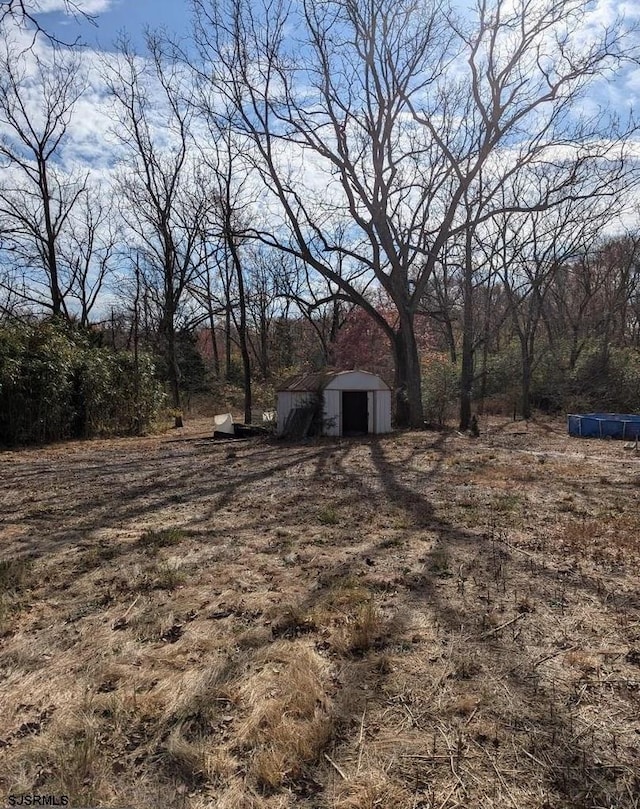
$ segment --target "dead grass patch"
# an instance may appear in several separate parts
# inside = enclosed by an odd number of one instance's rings
[[[332,526],[340,524],[340,517],[336,509],[332,507],[325,507],[318,512],[317,519],[320,524],[326,526]]]
[[[120,584],[123,591],[144,593],[154,590],[174,590],[185,582],[186,575],[178,564],[167,561],[159,561],[134,568],[132,580]]]
[[[247,441],[227,464],[228,446],[171,437],[91,442],[0,456],[7,509],[0,516],[8,561],[0,569],[0,589],[10,610],[0,646],[0,792],[69,794],[74,805],[244,809],[450,809],[461,807],[540,809],[638,808],[640,605],[637,589],[640,519],[633,496],[639,463],[612,442],[577,442],[564,436],[564,425],[488,421],[474,443],[452,433],[404,433],[352,442],[326,440],[295,446]],[[130,483],[140,493],[133,502],[120,496]],[[65,509],[54,508],[63,488]]]
[[[325,664],[311,649],[298,643],[291,644],[281,640],[261,656],[260,664],[241,686],[238,696],[247,711],[238,731],[239,744],[249,753],[248,778],[261,790],[271,791],[300,777],[305,766],[317,760],[331,739],[333,724],[330,701],[327,694]]]
[[[209,771],[208,765],[207,744],[203,739],[188,740],[185,736],[185,728],[180,724],[171,729],[168,739],[161,746],[158,753],[162,770],[167,776],[178,779],[182,783],[193,789],[203,784]]]
[[[300,605],[296,605],[290,604],[278,609],[275,613],[271,625],[271,632],[274,637],[295,637],[315,631],[317,627],[316,619],[313,612]]]
[[[28,576],[32,565],[31,560],[25,557],[18,557],[12,559],[0,560],[0,595],[14,593],[20,591],[26,584],[28,580]]]
[[[330,575],[325,577],[321,575],[318,583],[327,590],[318,600],[319,607],[339,614],[365,604],[370,600],[371,594],[366,585],[353,576],[339,576],[335,577]]]
[[[377,807],[388,807],[388,809],[403,809],[412,805],[414,797],[409,790],[398,783],[394,783],[384,771],[373,769],[337,785],[333,805],[338,809],[377,809]]]
[[[81,708],[76,712],[68,712],[57,716],[51,729],[42,735],[38,734],[25,738],[23,743],[9,750],[9,768],[14,773],[9,789],[18,793],[23,792],[30,793],[42,783],[55,794],[74,795],[76,799],[89,805],[108,792],[108,769],[100,750],[97,728],[90,715]]]
[[[339,652],[360,655],[365,653],[372,649],[380,649],[388,642],[392,629],[392,623],[386,619],[371,597],[367,602],[357,607],[351,614],[346,617],[345,623],[338,632],[333,644]]]
[[[12,559],[0,560],[0,638],[4,635],[11,633],[17,615],[24,606],[23,591],[28,587],[32,569],[32,561],[25,557],[17,557]]]

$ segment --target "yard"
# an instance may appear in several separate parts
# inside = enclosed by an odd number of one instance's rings
[[[391,809],[640,807],[640,456],[619,442],[571,440],[562,421],[483,421],[476,441],[455,433],[408,432],[353,440],[325,439],[293,446],[263,439],[214,442],[204,421],[164,436],[73,443],[0,453],[0,796],[68,795],[71,806],[176,807],[230,809]]]

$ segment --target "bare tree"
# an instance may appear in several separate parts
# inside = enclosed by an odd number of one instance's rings
[[[77,39],[71,43],[63,40],[41,25],[38,16],[42,9],[41,0],[0,0],[0,25],[5,27],[10,23],[24,30],[29,30],[33,32],[32,45],[38,36],[42,36],[54,46],[67,46],[79,44]],[[78,3],[73,0],[62,0],[62,10],[67,14],[77,19],[81,18],[96,25],[96,17],[84,11]]]
[[[453,241],[446,244],[441,253],[440,261],[436,265],[426,286],[420,308],[420,313],[430,318],[441,331],[452,363],[456,364],[458,360],[456,325],[461,307],[462,300],[460,287],[461,271],[460,259],[456,255],[456,246]]]
[[[565,345],[568,351],[568,368],[574,369],[586,345],[597,340],[605,351],[610,342],[619,346],[638,344],[638,301],[640,289],[640,266],[638,260],[640,240],[637,234],[629,233],[605,240],[599,235],[590,246],[557,269],[553,280],[544,314],[546,325],[551,341]]]
[[[601,310],[595,326],[600,338],[605,346],[612,344],[622,347],[629,344],[629,339],[633,332],[632,320],[634,316],[633,303],[637,301],[640,285],[640,267],[638,263],[640,243],[638,234],[606,239],[590,256],[591,262],[595,267],[596,272],[602,279]]]
[[[0,137],[0,228],[4,233],[4,249],[6,260],[12,265],[14,290],[26,300],[59,316],[71,317],[68,302],[74,281],[61,264],[61,245],[72,215],[86,193],[87,175],[72,174],[61,167],[61,155],[69,137],[69,124],[73,109],[82,92],[78,63],[72,56],[52,52],[49,62],[38,55],[19,53],[8,42],[0,58],[0,123],[5,131]],[[35,68],[31,72],[27,62]]]
[[[419,362],[413,329],[416,302],[408,281],[421,275],[427,248],[425,229],[434,183],[440,179],[439,163],[432,161],[426,166],[420,158],[429,148],[419,129],[407,122],[408,105],[405,97],[423,93],[441,69],[448,50],[442,34],[444,19],[438,14],[424,15],[415,1],[397,3],[307,2],[295,24],[306,34],[298,61],[292,60],[290,44],[284,45],[284,29],[293,23],[282,6],[269,6],[259,19],[253,3],[237,0],[222,5],[196,0],[197,40],[208,72],[213,68],[215,85],[235,109],[230,124],[249,139],[255,162],[277,205],[278,227],[253,228],[253,235],[289,253],[330,280],[336,288],[367,311],[389,337],[394,348],[399,422],[422,424]],[[363,280],[376,279],[399,309],[396,327],[389,324],[362,293]],[[296,169],[287,170],[287,150],[293,149],[295,161],[305,151],[324,175],[318,188],[312,188]],[[335,237],[347,215],[350,219],[348,239]]]
[[[123,214],[125,225],[138,243],[138,250],[144,257],[144,274],[147,285],[156,295],[160,313],[159,330],[177,426],[182,425],[180,382],[181,375],[177,349],[177,322],[189,283],[202,264],[201,238],[210,217],[212,199],[207,190],[206,177],[199,171],[189,132],[193,109],[189,101],[189,83],[178,64],[164,52],[159,37],[147,34],[148,59],[139,59],[125,39],[120,44],[120,57],[116,64],[106,65],[106,81],[115,103],[118,125],[114,132],[122,144],[126,168],[122,172],[120,187],[124,199]]]
[[[461,215],[467,243],[463,280],[463,340],[462,344],[460,428],[468,428],[471,416],[471,391],[474,377],[473,246],[476,230],[495,216],[542,211],[570,202],[608,195],[613,200],[632,179],[638,167],[628,158],[626,145],[635,128],[633,121],[621,122],[613,112],[581,112],[577,105],[589,87],[608,76],[636,54],[621,20],[595,33],[586,26],[589,4],[580,0],[548,0],[538,3],[478,0],[476,22],[466,30],[457,26],[469,69],[460,106],[452,106],[445,82],[430,109],[415,112],[444,151],[456,176],[453,197],[461,196],[456,215]],[[465,121],[463,127],[438,129],[437,112],[448,105],[455,119]]]
[[[520,347],[521,385],[521,416],[526,419],[531,418],[531,390],[532,376],[541,354],[537,347],[540,329],[543,324],[546,302],[559,269],[577,256],[588,252],[596,239],[598,231],[616,211],[596,198],[589,201],[570,202],[542,211],[535,211],[524,214],[510,213],[492,221],[494,241],[485,241],[482,247],[486,255],[486,261],[500,281],[508,302],[509,317]]]
[[[209,120],[212,148],[202,154],[209,173],[213,190],[210,233],[219,245],[219,256],[226,299],[227,370],[230,364],[231,323],[235,327],[241,356],[244,393],[244,419],[247,424],[251,423],[252,394],[252,368],[249,329],[247,283],[247,225],[246,208],[254,193],[247,189],[248,179],[245,163],[228,127],[217,126],[215,121]],[[232,288],[236,291],[235,301],[232,295]]]
[[[100,294],[114,274],[120,236],[114,214],[113,196],[105,191],[101,186],[87,187],[86,192],[80,199],[69,219],[69,226],[60,248],[60,263],[65,267],[69,282],[68,298],[72,302],[72,310],[82,326],[88,326],[92,312],[98,303]]]
[[[254,361],[254,365],[263,381],[269,379],[271,372],[271,357],[272,325],[280,311],[286,287],[285,274],[281,254],[274,250],[267,249],[258,244],[249,251],[248,260],[245,264],[247,271],[245,290],[247,303],[248,339]]]
[[[210,249],[209,234],[202,234],[202,251],[203,259],[200,263],[198,271],[192,278],[189,284],[189,292],[196,304],[202,308],[203,313],[200,323],[206,322],[210,336],[213,362],[213,370],[215,378],[220,381],[223,377],[220,346],[218,340],[218,336],[220,329],[219,324],[222,318],[225,323],[226,364],[224,377],[228,379],[231,361],[231,353],[230,314],[231,306],[230,297],[231,279],[224,277],[221,271],[220,250]]]
[[[320,349],[317,361],[312,361],[312,365],[320,369],[331,364],[333,346],[342,327],[356,304],[329,280],[301,262],[296,262],[291,271],[285,277],[285,296],[302,315],[314,333]],[[315,352],[311,352],[312,358]]]
[[[255,236],[305,261],[370,314],[390,338],[395,360],[398,423],[422,424],[419,360],[414,331],[415,314],[447,241],[468,232],[463,333],[461,427],[469,426],[473,360],[472,317],[473,230],[503,210],[539,210],[591,192],[590,175],[601,181],[605,168],[620,178],[624,161],[623,144],[630,131],[611,115],[579,113],[575,102],[599,79],[611,75],[630,54],[620,21],[592,36],[586,25],[587,0],[545,0],[541,3],[479,0],[474,18],[458,22],[437,3],[418,0],[307,0],[291,7],[271,2],[261,9],[251,0],[192,0],[196,15],[196,40],[200,50],[201,72],[233,106],[232,126],[252,141],[252,156],[278,213],[273,228],[255,228]],[[378,314],[354,284],[327,259],[338,254],[344,258],[340,269],[372,279],[385,291],[398,312],[394,326]],[[534,169],[547,177],[541,195],[516,196],[517,176]],[[338,245],[333,236],[337,221],[348,222],[348,244]],[[285,35],[290,28],[298,32],[295,43]]]

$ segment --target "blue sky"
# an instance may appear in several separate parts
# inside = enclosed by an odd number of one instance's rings
[[[115,40],[124,31],[140,54],[145,54],[143,30],[163,28],[174,37],[188,37],[191,26],[189,0],[72,0],[76,5],[95,17],[96,25],[65,13],[65,0],[26,0],[31,10],[40,9],[39,20],[43,28],[63,41],[72,42],[79,38],[87,46],[80,51],[83,65],[87,70],[87,87],[69,124],[69,136],[64,155],[68,163],[101,171],[105,183],[109,184],[111,171],[119,159],[119,150],[115,147],[113,135],[113,116],[103,79],[103,68],[115,58],[113,52]],[[607,102],[625,112],[634,101],[636,108],[640,97],[640,67],[629,66],[609,84],[595,84],[588,98],[582,100],[582,107],[590,105],[589,111],[596,115],[600,104],[606,106]],[[634,35],[640,40],[640,0],[592,0],[589,27],[597,29],[612,22],[617,14],[624,13],[629,22],[639,24]],[[318,179],[311,166],[313,162],[305,158],[305,171],[314,175],[313,182],[324,188],[327,178]],[[476,0],[450,0],[460,9],[471,6]],[[46,52],[50,44],[41,37],[38,45]],[[502,0],[506,8],[523,0]],[[157,104],[158,111],[162,109],[162,97]],[[530,7],[535,8],[538,0],[534,0]]]
[[[126,31],[135,45],[141,42],[142,35],[146,27],[155,28],[165,27],[171,34],[184,35],[188,32],[190,15],[189,4],[184,0],[77,0],[77,5],[95,14],[96,25],[92,25],[85,20],[67,15],[61,10],[53,10],[37,15],[44,28],[64,41],[74,41],[79,36],[86,45],[97,50],[111,50],[116,39],[122,31]],[[46,9],[56,9],[63,4],[58,0],[41,0],[41,8]]]

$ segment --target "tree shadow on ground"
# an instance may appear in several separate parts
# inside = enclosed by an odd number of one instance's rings
[[[632,764],[633,758],[608,744],[608,729],[596,719],[589,723],[579,711],[581,689],[589,688],[589,678],[581,678],[567,690],[554,682],[553,672],[541,677],[540,668],[545,662],[536,655],[537,639],[528,634],[526,617],[530,601],[549,602],[558,615],[570,605],[563,603],[566,595],[574,602],[585,599],[595,601],[604,609],[611,609],[607,601],[613,594],[589,576],[569,576],[567,571],[527,554],[513,553],[498,540],[482,532],[462,529],[447,519],[446,504],[435,511],[429,497],[406,484],[403,466],[388,459],[382,442],[371,444],[371,458],[389,501],[402,503],[421,525],[426,515],[432,514],[428,527],[438,535],[436,555],[446,559],[446,569],[426,557],[424,570],[407,578],[405,583],[411,593],[410,602],[430,613],[444,634],[459,641],[463,658],[474,662],[455,676],[471,681],[477,673],[490,672],[503,686],[493,693],[489,712],[494,723],[508,730],[493,737],[492,744],[515,743],[510,729],[517,725],[524,734],[518,741],[520,755],[517,781],[536,785],[551,806],[594,807],[638,807],[640,779]],[[477,570],[456,571],[460,560],[483,567],[484,576]],[[518,582],[528,582],[527,601],[518,602]],[[460,794],[468,796],[463,763],[459,768]],[[484,731],[473,739],[473,723],[467,729],[472,742],[488,743]],[[486,594],[473,586],[475,577],[489,583]],[[558,652],[550,657],[562,657],[569,640],[560,638]],[[491,602],[499,609],[497,622],[489,623]],[[493,766],[508,798],[509,791],[494,762]],[[472,768],[467,769],[467,786],[473,783]],[[621,609],[628,614],[628,600]]]
[[[321,440],[297,447],[253,441],[237,445],[161,443],[154,449],[123,459],[121,449],[75,458],[65,467],[48,461],[19,463],[15,478],[20,489],[36,491],[34,514],[27,517],[21,549],[43,557],[74,551],[79,541],[88,549],[106,531],[123,553],[132,551],[145,528],[178,525],[186,534],[175,553],[211,552],[224,544],[232,554],[246,548],[255,556],[251,565],[267,567],[263,589],[269,590],[269,575],[296,583],[291,595],[269,594],[280,616],[293,606],[301,618],[281,635],[269,629],[251,640],[252,648],[229,658],[228,678],[233,679],[276,637],[295,638],[309,629],[304,617],[322,611],[337,624],[309,631],[309,641],[337,670],[333,697],[338,721],[333,744],[346,746],[357,735],[368,705],[398,711],[410,724],[412,733],[456,738],[456,755],[447,748],[433,755],[403,759],[401,738],[389,774],[421,784],[442,777],[443,765],[452,784],[451,796],[470,806],[484,794],[477,784],[489,774],[502,805],[514,805],[508,790],[536,785],[539,806],[560,807],[636,806],[628,736],[621,736],[617,749],[605,736],[619,729],[592,725],[583,708],[593,702],[593,720],[597,722],[597,680],[588,669],[568,682],[555,681],[554,665],[571,651],[574,627],[568,617],[574,603],[592,599],[601,610],[612,610],[611,589],[589,577],[563,574],[551,550],[523,554],[490,530],[461,527],[447,503],[456,499],[445,466],[454,451],[446,434],[392,439]],[[394,660],[423,649],[437,661],[423,669],[434,682],[414,695],[390,693]],[[364,643],[351,643],[348,635],[373,597],[380,606],[379,626]],[[467,693],[479,703],[467,713],[450,715],[433,705],[442,690],[455,700]],[[417,614],[434,630],[433,644],[406,637]],[[546,615],[550,638],[540,638],[529,619],[531,609]],[[73,575],[88,575],[105,562],[117,563],[117,554],[103,560],[99,556]],[[327,599],[346,592],[346,606],[326,610]],[[507,758],[506,749],[515,750],[516,771],[502,775]],[[14,514],[25,505],[16,487]],[[405,534],[413,541],[411,553],[402,549]],[[241,600],[250,604],[254,594],[250,588]],[[314,509],[307,506],[309,491],[314,495]],[[368,730],[370,743],[375,743],[375,729]],[[546,661],[540,649],[553,649]],[[223,613],[215,600],[210,610]]]

